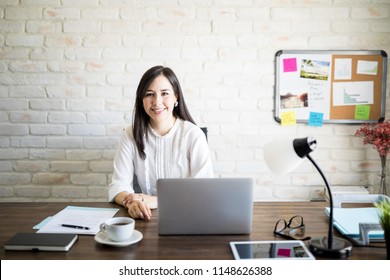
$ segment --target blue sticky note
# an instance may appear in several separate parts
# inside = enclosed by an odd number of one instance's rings
[[[314,112],[310,112],[309,118],[308,125],[311,126],[321,127],[323,123],[323,113]]]

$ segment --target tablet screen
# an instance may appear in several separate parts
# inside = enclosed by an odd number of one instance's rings
[[[292,259],[315,259],[314,257],[307,248],[302,241],[244,241],[240,242],[232,242],[230,243],[233,254],[236,259],[273,259],[277,258]]]

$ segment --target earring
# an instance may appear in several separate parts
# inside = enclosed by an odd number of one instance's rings
[[[174,107],[177,107],[178,106],[178,102],[177,100],[174,104]]]

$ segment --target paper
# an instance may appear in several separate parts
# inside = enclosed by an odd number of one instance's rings
[[[287,59],[283,59],[283,66],[284,72],[296,72],[297,70],[297,63],[296,58],[285,58]]]
[[[287,112],[282,112],[281,117],[281,124],[282,126],[295,125],[296,123],[296,116],[294,111],[289,111]]]
[[[378,209],[370,207],[365,208],[333,208],[333,214],[334,226],[343,234],[350,237],[359,237],[359,223],[372,223],[379,224]],[[383,238],[384,236],[383,230],[381,231],[373,231],[369,233],[369,238]],[[329,209],[328,206],[325,210],[326,214],[329,215]]]
[[[341,82],[333,83],[333,106],[341,106],[356,105],[373,104],[374,100],[374,85],[373,81],[362,81],[358,82]]]
[[[71,233],[89,235],[93,235],[99,232],[100,228],[100,224],[112,217],[120,210],[115,208],[104,208],[84,207],[68,206],[59,212],[44,224],[42,226],[36,233]],[[62,224],[68,224],[81,226],[90,228],[88,229],[82,229],[63,227]]]
[[[323,113],[314,112],[310,112],[309,118],[308,125],[311,126],[321,127],[323,123]]]
[[[350,80],[352,77],[352,59],[348,58],[342,59],[335,59],[335,68],[334,73],[335,71],[334,78],[336,80],[342,80],[340,79]]]
[[[355,109],[355,119],[360,120],[369,120],[370,110],[370,106],[368,105],[357,105]]]
[[[357,72],[358,74],[373,75],[377,75],[378,69],[378,62],[376,61],[369,61],[359,60],[357,64]]]

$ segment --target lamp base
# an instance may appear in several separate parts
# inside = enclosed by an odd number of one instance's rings
[[[352,243],[347,240],[341,238],[333,237],[332,243],[332,247],[330,250],[328,247],[328,237],[321,237],[319,238],[313,238],[309,243],[309,249],[313,254],[324,257],[335,258],[345,258],[351,256],[352,252]]]

